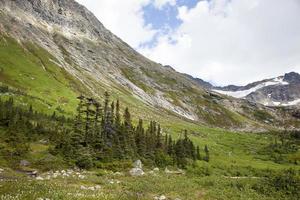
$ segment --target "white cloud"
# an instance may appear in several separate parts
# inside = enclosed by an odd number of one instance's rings
[[[175,0],[77,0],[91,10],[106,27],[133,47],[148,57],[158,62],[171,65],[180,72],[184,72],[210,81],[219,85],[234,84],[245,84],[249,82],[279,75],[291,71],[300,71],[300,0],[200,0],[195,7],[190,9],[186,7],[178,7],[178,18],[183,22],[176,30],[170,31],[164,36],[160,30],[156,30],[150,25],[146,25],[143,16],[145,11],[143,7],[151,3],[158,9],[164,10],[166,4],[177,6]],[[160,35],[156,44],[152,48],[147,47],[139,48],[141,44],[151,41],[159,31]]]
[[[176,5],[176,0],[154,0],[154,1],[153,3],[156,8],[161,9],[166,5],[168,4],[174,6]]]
[[[132,47],[137,48],[141,44],[152,40],[157,31],[153,29],[150,25],[145,25],[143,17],[143,7],[148,4],[149,4],[151,0],[76,0],[80,3],[86,6],[89,10],[93,12],[98,19],[104,24],[104,26],[132,46]]]
[[[300,1],[298,0],[227,0],[206,0],[198,2],[195,8],[190,9],[183,7],[178,8],[179,13],[177,17],[183,22],[178,29],[168,35],[161,36],[158,41],[157,45],[152,48],[139,49],[144,55],[164,64],[169,64],[180,71],[209,80],[220,85],[233,84],[245,84],[252,81],[275,76],[291,71],[300,71]]]

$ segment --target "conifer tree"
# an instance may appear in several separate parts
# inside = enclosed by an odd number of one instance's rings
[[[205,154],[204,159],[206,162],[209,162],[210,158],[208,146],[206,144],[204,150]]]
[[[136,140],[137,152],[142,158],[145,155],[146,147],[145,132],[143,126],[143,120],[141,119],[140,118],[138,126],[136,128],[136,135],[135,133]]]
[[[116,133],[115,134],[115,141],[118,143],[115,152],[115,157],[119,158],[120,159],[124,158],[124,150],[126,147],[125,137],[123,132],[122,129],[121,119],[120,108],[120,104],[118,99],[116,103],[116,104],[114,120],[114,125]]]
[[[196,158],[197,160],[201,160],[200,150],[199,146],[197,146],[196,153]]]
[[[127,142],[127,145],[129,145],[127,149],[128,152],[126,154],[132,157],[134,157],[136,152],[136,148],[135,139],[133,133],[133,128],[131,118],[131,116],[128,108],[126,108],[124,114],[124,131]]]
[[[85,146],[86,146],[91,143],[91,139],[93,138],[93,127],[95,124],[94,120],[95,118],[95,110],[93,109],[95,102],[96,101],[92,98],[87,98],[85,104],[86,109],[85,110],[85,138],[84,143],[85,141]]]

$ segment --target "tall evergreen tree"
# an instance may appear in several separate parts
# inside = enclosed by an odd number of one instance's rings
[[[132,157],[134,157],[136,154],[136,147],[135,140],[133,132],[133,127],[131,119],[131,115],[128,108],[126,108],[124,114],[124,131],[127,142],[127,146],[128,145],[126,154]]]
[[[211,161],[210,160],[209,150],[207,145],[205,145],[204,151],[205,153],[204,160],[207,162]]]
[[[199,146],[197,146],[196,153],[196,158],[197,160],[201,160],[201,157],[200,150]]]

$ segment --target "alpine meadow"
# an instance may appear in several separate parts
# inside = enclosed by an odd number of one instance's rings
[[[300,200],[300,65],[296,66],[294,72],[287,71],[282,74],[265,75],[265,79],[253,82],[244,86],[236,85],[222,86],[197,78],[198,75],[178,72],[175,66],[161,64],[146,57],[141,48],[153,47],[153,51],[160,52],[159,45],[161,32],[154,34],[153,39],[133,48],[129,40],[125,42],[105,27],[95,10],[89,12],[88,5],[103,5],[102,14],[109,13],[111,23],[116,23],[123,27],[122,22],[113,20],[117,16],[122,16],[123,11],[113,10],[107,5],[116,1],[102,0],[86,0],[84,6],[74,0],[0,0],[0,200],[198,200]],[[142,18],[148,31],[155,28],[155,23],[167,21],[168,17],[157,15],[151,12],[168,13],[176,12],[175,19],[194,16],[187,11],[206,5],[211,9],[224,4],[228,12],[234,10],[234,3],[248,1],[206,0],[162,1],[152,0],[138,1],[124,0],[124,11],[131,5],[142,5],[143,16],[138,9],[128,14],[127,23],[133,15]],[[133,20],[125,35],[134,32],[139,35],[137,23]],[[159,56],[173,55],[175,63],[176,51],[169,51],[164,42],[165,52]],[[148,13],[153,24],[149,26],[144,22]],[[262,0],[257,0],[257,4],[250,6],[250,10],[260,5]],[[168,38],[169,43],[176,46],[179,42]],[[175,33],[169,30],[174,23],[169,22],[168,34]],[[113,27],[106,18],[105,26]],[[199,46],[199,59],[205,59],[202,55]],[[249,55],[249,60],[261,58]],[[287,39],[292,34],[285,30]],[[218,29],[225,28],[225,21]],[[215,49],[217,55],[222,49]],[[203,27],[204,32],[210,28]]]

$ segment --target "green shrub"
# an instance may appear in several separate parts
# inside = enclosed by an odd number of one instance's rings
[[[279,171],[281,172],[270,173],[269,176],[253,186],[253,189],[265,195],[272,196],[274,196],[274,194],[277,194],[278,198],[276,199],[300,199],[300,176],[299,171],[298,171],[292,169],[288,169],[290,170]]]
[[[62,169],[66,167],[66,163],[62,158],[58,156],[54,156],[50,154],[47,154],[42,158],[38,160],[33,163],[33,166],[43,171],[47,171],[59,169]]]
[[[283,191],[288,195],[294,195],[300,198],[300,175],[298,170],[298,172],[292,169],[289,169],[277,174],[277,175],[271,178],[269,184],[273,187],[274,187],[276,191]]]
[[[206,162],[202,161],[196,161],[198,162],[193,162],[195,163],[187,167],[187,173],[192,175],[195,176],[203,177],[204,176],[208,176],[212,175],[213,172],[211,166],[210,168],[210,164]]]
[[[155,157],[155,162],[156,166],[161,167],[165,167],[169,165],[172,165],[173,163],[173,162],[172,158],[168,155],[161,151],[157,151],[159,152],[156,152]]]
[[[87,155],[80,155],[80,157],[75,161],[77,162],[75,162],[78,167],[84,169],[89,169],[93,167],[94,166],[93,161],[91,158],[91,156]]]

